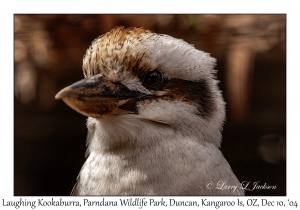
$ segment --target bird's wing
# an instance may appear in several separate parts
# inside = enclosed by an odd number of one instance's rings
[[[71,192],[70,196],[78,196],[79,195],[77,189],[78,182],[76,182]]]

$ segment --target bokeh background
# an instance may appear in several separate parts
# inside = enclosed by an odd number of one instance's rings
[[[83,56],[92,41],[100,35],[119,25],[130,26],[142,26],[157,33],[167,34],[184,40],[192,44],[197,48],[210,53],[218,60],[217,68],[220,84],[227,106],[227,119],[224,127],[222,151],[240,181],[258,182],[262,185],[276,186],[276,189],[246,191],[246,195],[286,195],[286,31],[286,14],[252,15],[215,15],[211,14],[201,15],[136,15],[114,15],[110,14],[102,15],[45,15],[14,14],[14,196],[68,196],[85,159],[86,118],[72,110],[61,101],[55,101],[54,96],[62,88],[82,78],[83,74],[81,69]]]

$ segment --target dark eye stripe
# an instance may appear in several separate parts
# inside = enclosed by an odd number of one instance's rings
[[[198,111],[197,115],[198,115],[204,118],[208,118],[212,115],[214,110],[216,110],[216,106],[214,98],[214,94],[211,90],[208,83],[204,80],[194,81],[190,81],[178,79],[170,79],[167,83],[165,88],[164,89],[169,92],[165,95],[173,99],[174,100],[178,99],[179,100],[186,101],[196,105],[198,107]]]

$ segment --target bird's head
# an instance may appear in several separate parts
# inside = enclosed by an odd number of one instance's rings
[[[118,27],[94,40],[87,51],[83,61],[83,71],[86,78],[61,90],[55,97],[62,100],[72,108],[83,115],[98,119],[113,118],[116,123],[118,118],[126,116],[142,121],[167,126],[176,131],[186,132],[190,135],[199,133],[212,141],[219,146],[221,137],[222,126],[225,116],[225,104],[215,78],[215,59],[209,56],[209,54],[196,49],[191,45],[182,40],[166,35],[160,35],[138,27],[130,28]]]

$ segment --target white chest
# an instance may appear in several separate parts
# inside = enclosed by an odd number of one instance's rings
[[[92,152],[83,167],[80,173],[79,194],[84,195],[226,195],[230,194],[238,195],[243,193],[242,191],[233,193],[228,190],[223,191],[211,189],[207,189],[208,182],[215,182],[224,181],[229,184],[238,185],[239,183],[227,162],[223,157],[218,149],[213,146],[207,145],[200,145],[185,139],[184,144],[175,140],[172,145],[167,140],[157,146],[157,148],[152,148],[151,150],[143,149],[138,152],[116,153],[104,154]]]

